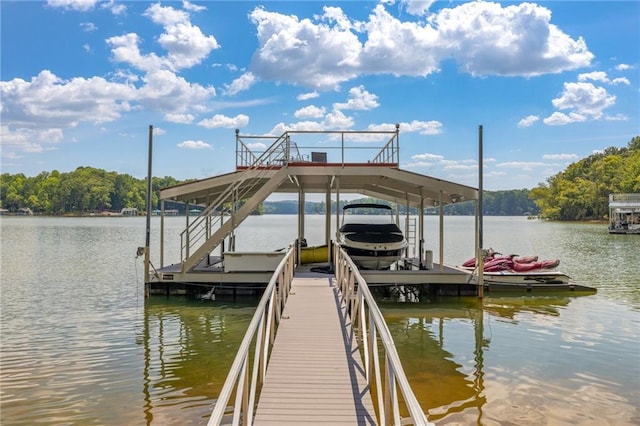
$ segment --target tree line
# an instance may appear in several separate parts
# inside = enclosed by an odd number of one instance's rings
[[[485,215],[507,216],[530,215],[536,215],[540,212],[538,207],[530,196],[530,191],[526,189],[518,190],[490,191],[483,191],[483,211]],[[297,214],[298,208],[297,200],[288,200],[287,201],[265,202],[263,210],[265,214]],[[406,214],[406,205],[401,203],[397,205],[383,200],[368,197],[348,201],[341,200],[338,207],[334,202],[331,206],[331,212],[335,214],[336,206],[340,212],[344,205],[351,203],[372,203],[389,205],[398,211],[400,215]],[[471,202],[464,202],[444,206],[444,215],[475,215],[475,204]],[[326,210],[325,202],[319,202],[305,201],[305,214],[324,214]],[[425,215],[439,215],[439,208],[426,208]],[[418,215],[418,208],[410,207],[409,214]]]
[[[540,215],[544,218],[555,220],[602,220],[608,218],[608,201],[610,193],[640,193],[640,136],[636,136],[629,142],[627,147],[621,148],[612,147],[571,164],[562,172],[548,178],[546,182],[531,190],[531,196],[540,209]]]
[[[37,214],[52,215],[100,213],[105,212],[119,212],[124,208],[136,208],[140,211],[146,210],[146,179],[139,179],[127,174],[121,174],[91,167],[79,167],[72,172],[62,173],[56,170],[41,173],[33,177],[28,177],[21,173],[12,175],[7,173],[0,175],[0,207],[15,213],[19,208],[28,208]],[[485,215],[510,215],[537,214],[537,207],[529,196],[529,190],[485,192],[484,205]],[[256,210],[256,214],[297,214],[297,201],[283,201],[281,202],[265,202]],[[152,177],[152,206],[158,208],[158,190],[184,182],[171,177]],[[474,214],[473,202],[445,206],[445,214],[467,215]],[[325,214],[325,202],[313,202],[307,201],[305,207],[306,214]],[[372,198],[364,198],[350,202],[375,203],[386,203]],[[165,204],[165,208],[174,208],[184,213],[184,204]],[[406,206],[399,204],[397,208],[401,214],[406,214]],[[438,209],[427,209],[426,214],[439,214]],[[350,201],[341,200],[339,208]],[[418,214],[417,209],[412,209],[409,213]],[[335,212],[336,205],[331,205],[332,211]]]
[[[33,212],[49,215],[59,215],[73,213],[92,213],[109,211],[118,212],[123,208],[136,208],[143,212],[146,208],[147,179],[139,179],[127,174],[120,174],[91,167],[80,167],[71,172],[63,173],[56,170],[41,173],[34,177],[27,177],[22,173],[13,175],[5,173],[0,176],[0,206],[14,213],[20,208],[30,208]],[[158,201],[157,191],[162,188],[181,183],[173,177],[154,178],[152,180],[152,205],[156,205]]]

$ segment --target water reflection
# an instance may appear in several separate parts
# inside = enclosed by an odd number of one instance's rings
[[[253,303],[228,305],[209,301],[204,302],[181,300],[177,298],[153,297],[146,302],[143,332],[138,337],[138,343],[144,346],[143,392],[144,396],[143,414],[147,424],[202,424],[210,414],[216,398],[220,391],[255,307]]]
[[[439,424],[589,424],[603,420],[600,424],[637,424],[639,419],[637,382],[640,376],[637,354],[638,344],[629,336],[610,336],[597,324],[575,326],[580,320],[570,315],[576,308],[569,305],[582,303],[582,298],[550,296],[546,297],[508,297],[488,298],[483,301],[472,298],[454,301],[413,304],[383,303],[381,308],[394,339],[406,373],[419,401],[431,420]],[[622,315],[621,321],[637,325],[637,317]],[[606,363],[615,363],[617,358],[618,365],[606,367]],[[587,327],[596,327],[589,333],[584,333]]]

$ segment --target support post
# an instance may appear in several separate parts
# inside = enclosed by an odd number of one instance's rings
[[[479,127],[479,181],[478,208],[479,212],[478,217],[478,256],[477,256],[479,268],[478,277],[478,298],[482,299],[484,296],[484,281],[483,270],[484,266],[483,245],[483,127],[481,124]]]
[[[144,263],[145,269],[144,276],[145,288],[147,283],[149,283],[150,249],[150,232],[151,214],[152,192],[152,155],[153,133],[153,126],[149,124],[148,139],[148,164],[147,187],[146,214],[146,225],[145,248],[144,252],[145,254]]]
[[[160,234],[161,232],[160,241],[160,268],[164,267],[164,247],[165,225],[165,201],[161,199],[161,206],[160,229]]]
[[[444,211],[442,199],[442,189],[439,193],[439,245],[440,257],[439,264],[440,262],[439,271],[443,273],[444,251]]]
[[[331,181],[330,179],[325,195],[325,243],[327,246],[327,258],[331,265],[332,259],[331,253],[332,249],[330,242],[331,240]]]
[[[339,241],[340,216],[340,176],[336,177],[336,232],[335,241]]]
[[[425,247],[424,248],[425,243],[424,236],[424,198],[421,193],[419,213],[418,221],[419,221],[418,229],[419,237],[418,251],[419,259],[419,270],[425,269],[425,255],[424,251]]]
[[[305,195],[303,190],[304,189],[300,187],[298,191],[298,241],[296,257],[301,260],[301,253],[302,243],[305,237]]]

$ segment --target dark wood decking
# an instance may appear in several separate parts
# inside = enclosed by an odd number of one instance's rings
[[[344,307],[340,302],[333,275],[306,273],[300,273],[294,278],[291,293],[284,310],[283,319],[279,325],[255,417],[255,425],[316,424],[372,425],[377,423],[371,397],[360,359],[360,354]]]

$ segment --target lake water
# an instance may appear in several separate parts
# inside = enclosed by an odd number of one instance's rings
[[[1,425],[62,424],[174,425],[205,424],[257,302],[236,303],[157,297],[143,299],[143,263],[135,255],[137,247],[144,245],[145,218],[67,218],[1,217],[0,418]],[[579,283],[598,288],[597,295],[491,295],[480,302],[475,298],[446,298],[414,304],[380,303],[410,382],[430,420],[439,425],[640,425],[640,236],[608,235],[605,225],[552,223],[516,217],[487,217],[484,221],[484,245],[501,252],[561,259],[560,269]],[[237,235],[237,250],[274,249],[284,247],[296,237],[296,216],[249,217]],[[444,261],[456,265],[473,256],[473,217],[445,217]],[[178,261],[179,236],[186,219],[167,217],[165,263]],[[307,216],[307,238],[310,244],[323,243],[324,216]],[[426,245],[438,260],[438,217],[425,218]],[[159,219],[152,218],[152,260],[158,265]]]

